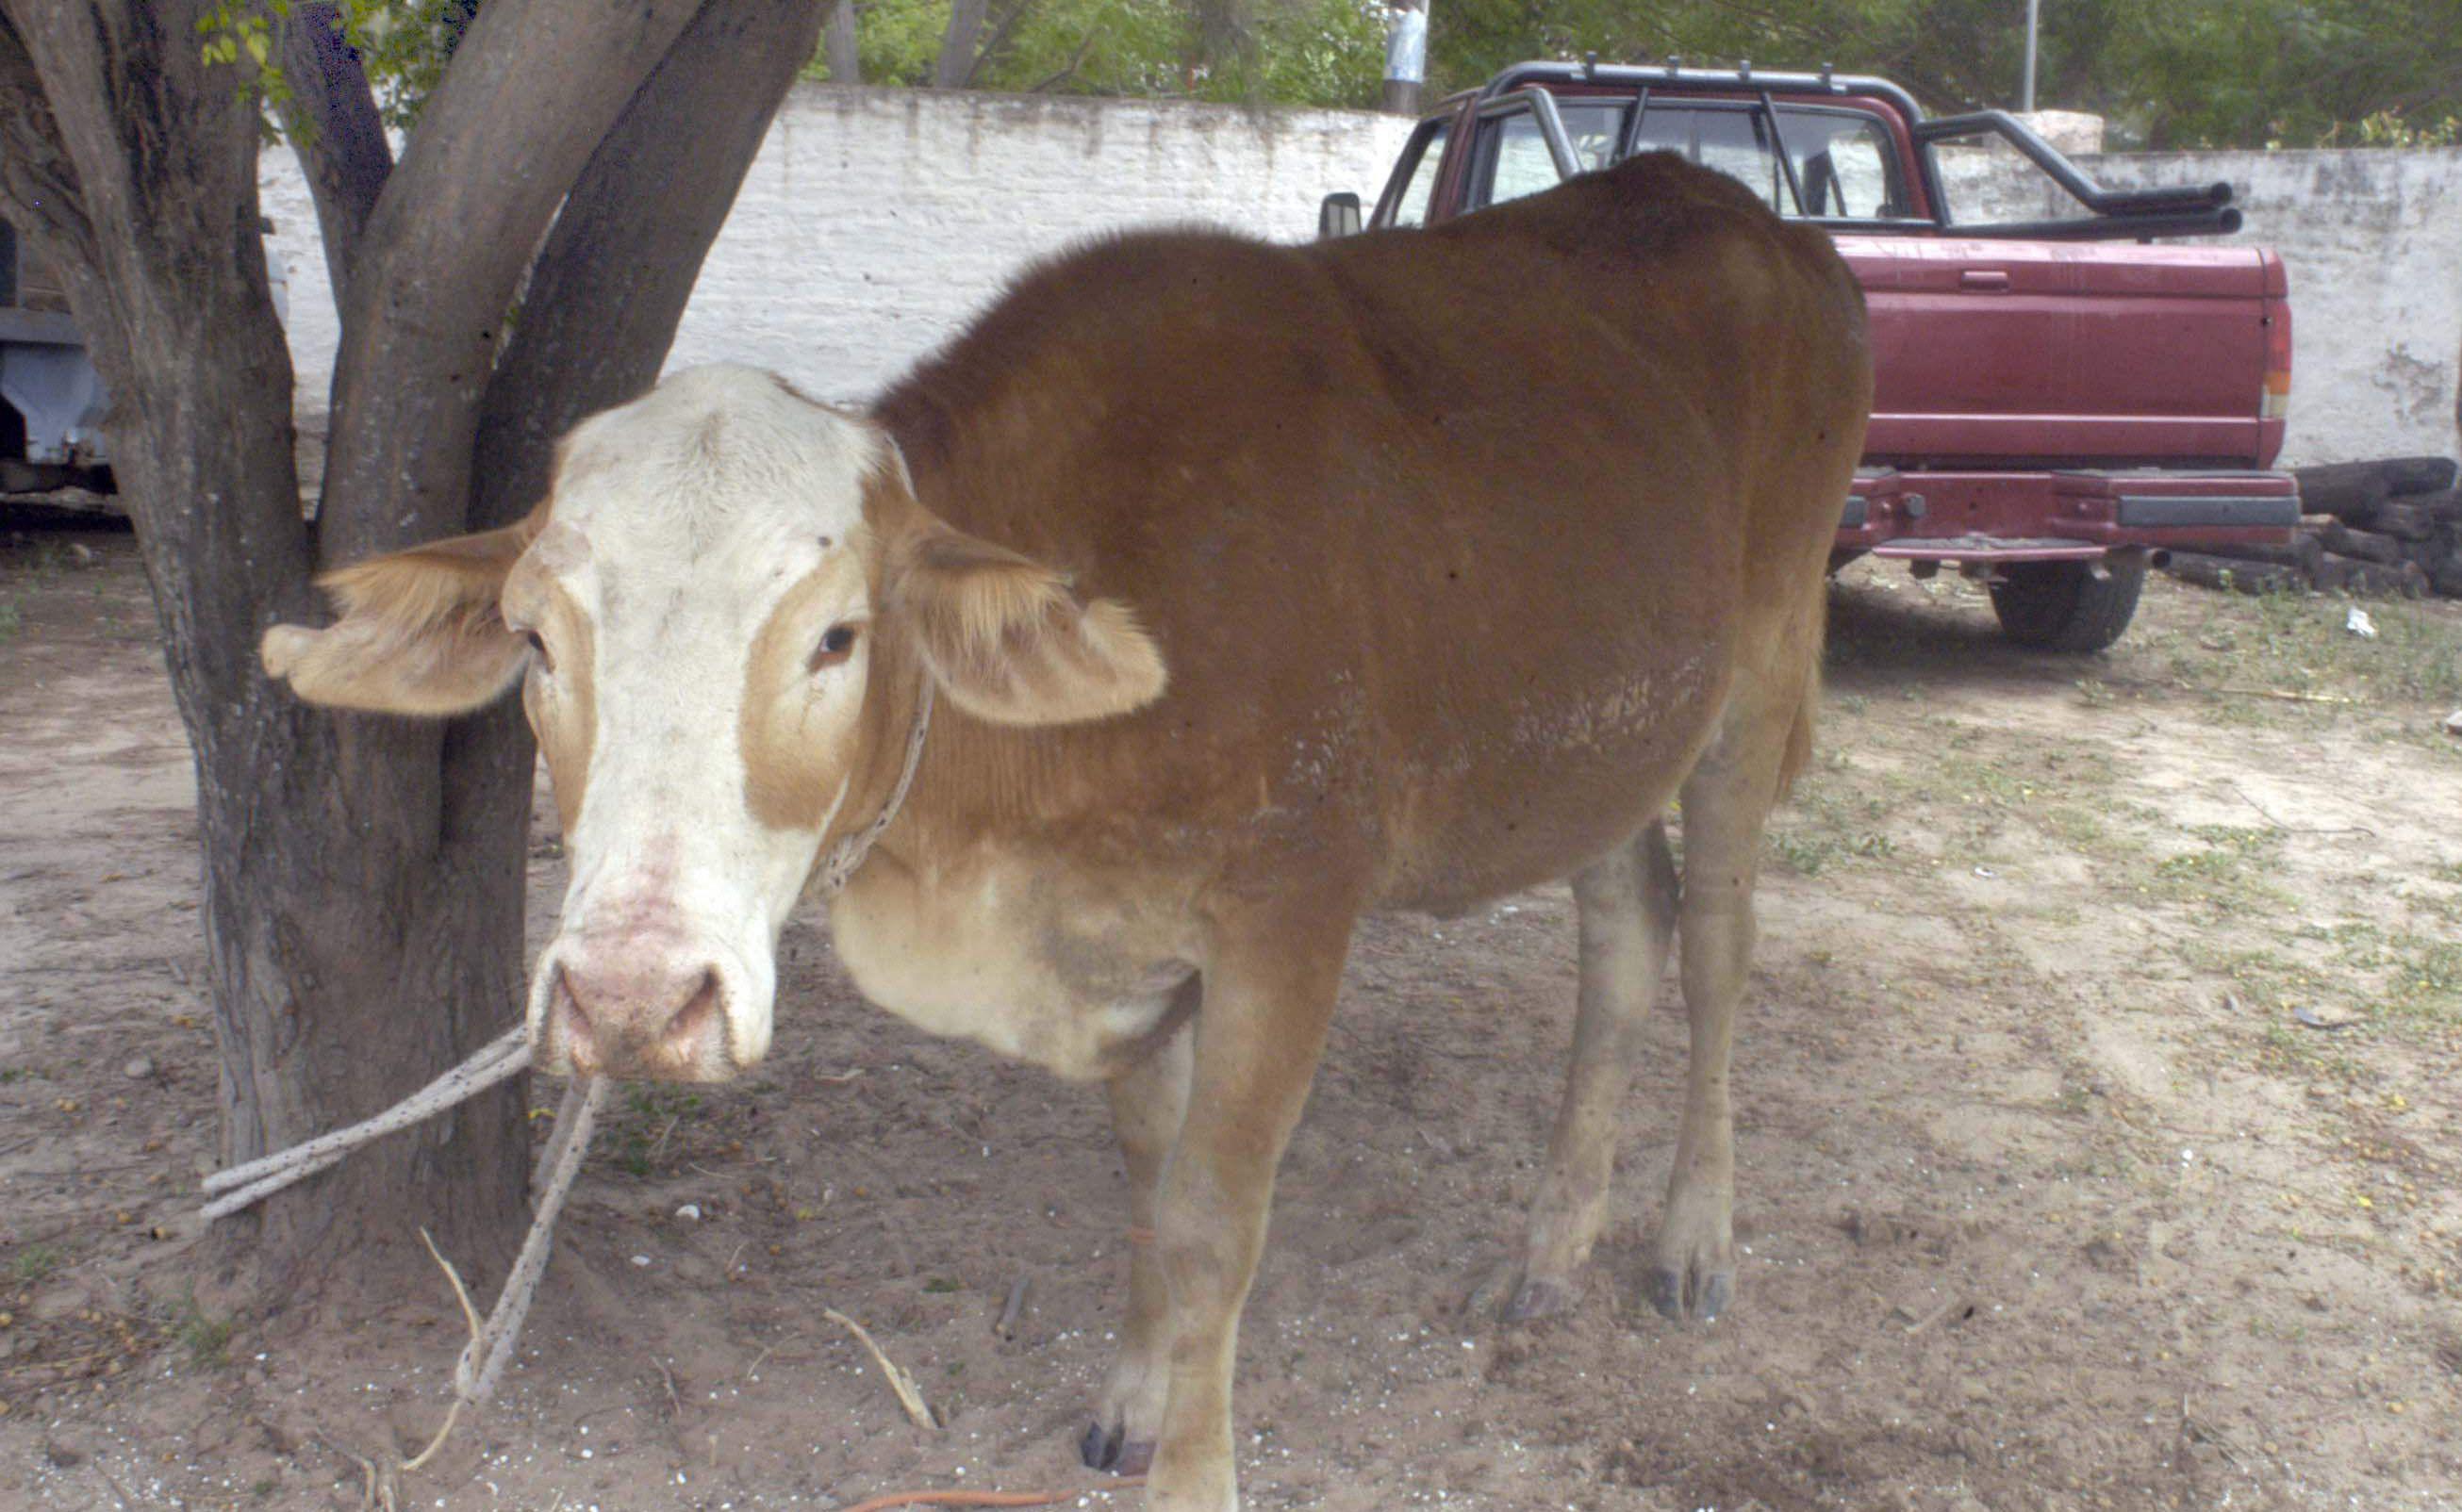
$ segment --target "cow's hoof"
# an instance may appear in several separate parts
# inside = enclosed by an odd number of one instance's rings
[[[1523,1282],[1501,1312],[1501,1321],[1508,1325],[1519,1325],[1540,1321],[1569,1310],[1574,1301],[1572,1289],[1565,1283],[1534,1278]]]
[[[1123,1436],[1119,1430],[1107,1429],[1099,1420],[1091,1423],[1081,1439],[1080,1448],[1081,1462],[1089,1469],[1109,1470],[1116,1463]]]
[[[1128,1440],[1124,1428],[1107,1428],[1099,1421],[1091,1424],[1080,1442],[1081,1460],[1090,1469],[1109,1471],[1124,1476],[1144,1476],[1150,1469],[1155,1447],[1152,1440]]]
[[[1650,1282],[1652,1304],[1663,1316],[1678,1322],[1688,1317],[1705,1322],[1716,1319],[1731,1305],[1734,1292],[1734,1272],[1729,1268],[1703,1270],[1668,1266],[1655,1269]]]

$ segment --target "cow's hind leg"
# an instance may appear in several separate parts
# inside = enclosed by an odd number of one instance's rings
[[[1129,1305],[1120,1345],[1080,1448],[1088,1467],[1136,1476],[1147,1469],[1161,1422],[1169,1384],[1169,1291],[1155,1240],[1160,1187],[1169,1154],[1179,1134],[1189,1096],[1195,1030],[1184,1018],[1178,1028],[1148,1059],[1109,1084],[1110,1103],[1127,1171],[1131,1212]],[[1194,979],[1185,990],[1199,990]]]
[[[1732,1221],[1734,1167],[1729,1069],[1736,1011],[1746,984],[1756,932],[1754,891],[1766,819],[1808,739],[1809,669],[1795,679],[1745,682],[1734,696],[1720,732],[1681,790],[1683,857],[1680,971],[1691,1039],[1686,1097],[1650,1286],[1654,1305],[1667,1316],[1708,1319],[1724,1310],[1733,1298],[1735,1260]]]
[[[1676,916],[1678,885],[1663,821],[1653,821],[1638,837],[1575,875],[1573,887],[1579,913],[1579,998],[1571,1062],[1530,1222],[1522,1281],[1503,1311],[1508,1324],[1538,1319],[1564,1309],[1574,1297],[1573,1276],[1586,1261],[1605,1222],[1622,1103],[1630,1087],[1643,1020],[1662,974]]]

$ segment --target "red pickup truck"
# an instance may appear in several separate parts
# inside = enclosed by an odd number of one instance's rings
[[[1908,560],[1920,576],[1950,561],[1987,581],[2004,633],[2029,647],[2084,652],[2109,646],[2129,622],[2149,563],[2166,549],[2287,541],[2300,510],[2295,479],[2271,467],[2282,445],[2290,376],[2290,318],[2283,263],[2261,248],[2158,245],[2151,239],[2232,233],[2241,223],[2228,184],[2116,192],[2101,188],[2015,118],[1998,111],[1929,119],[1903,88],[1874,76],[1599,64],[1525,63],[1444,102],[1414,133],[1367,223],[1377,229],[1437,224],[1647,150],[1672,150],[1738,177],[1782,214],[1826,227],[1867,292],[1877,382],[1864,471],[1844,507],[1834,562],[1866,554]],[[2074,213],[1978,221],[1953,211],[1989,187],[1997,199],[2073,204]],[[1361,229],[1357,196],[1328,195],[1320,227],[1327,235]],[[1994,169],[1992,155],[2041,172],[2032,185]]]

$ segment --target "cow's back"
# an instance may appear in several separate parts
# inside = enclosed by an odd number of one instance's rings
[[[1278,857],[1299,847],[1327,866],[1355,864],[1381,901],[1443,907],[1564,873],[1663,808],[1765,622],[1815,592],[1868,402],[1858,294],[1818,234],[1786,227],[1722,178],[1658,157],[1442,227],[1283,249],[1206,233],[1140,234],[1085,249],[1030,272],[973,331],[881,401],[925,505],[957,525],[1072,571],[1087,593],[1129,600],[1159,637],[1174,682],[1155,708],[1101,726],[970,739],[976,757],[1030,767],[1044,823],[1081,817],[1120,839]]]

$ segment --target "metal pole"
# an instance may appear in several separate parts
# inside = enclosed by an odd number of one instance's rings
[[[1389,21],[1387,57],[1381,102],[1382,109],[1390,113],[1415,115],[1420,111],[1425,73],[1428,0],[1394,0]]]
[[[2021,112],[2032,113],[2036,108],[2036,86],[2038,67],[2038,42],[2040,0],[2027,0],[2026,35]]]

